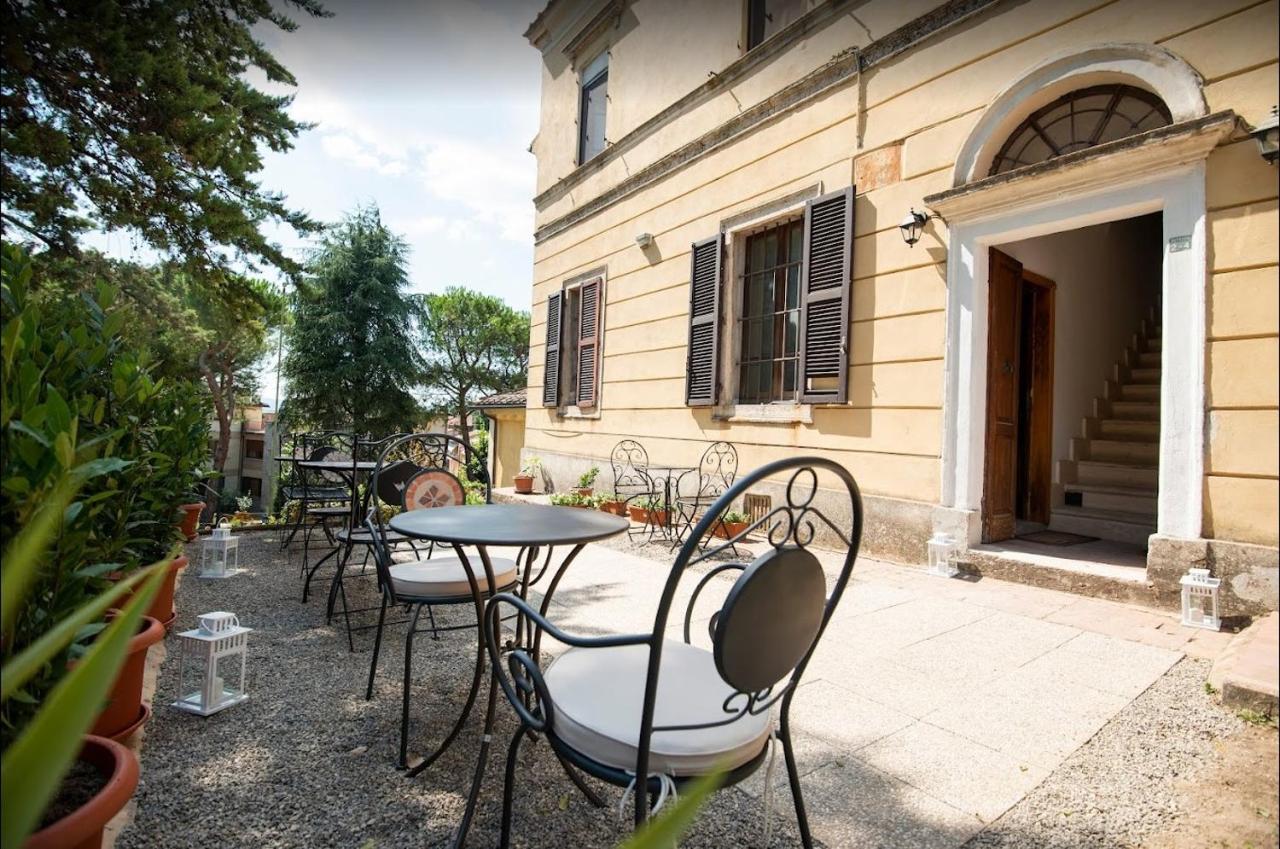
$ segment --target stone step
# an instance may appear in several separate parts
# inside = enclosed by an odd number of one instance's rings
[[[1124,382],[1125,386],[1139,384],[1149,384],[1159,386],[1161,377],[1161,368],[1129,368],[1127,378]]]
[[[1155,521],[1145,516],[1064,506],[1052,508],[1049,525],[1050,529],[1093,536],[1116,541],[1145,545],[1149,536],[1155,532]]]
[[[1139,487],[1133,487],[1114,484],[1086,484],[1078,483],[1063,484],[1064,493],[1079,493],[1082,508],[1087,511],[1102,511],[1144,517],[1154,523],[1157,510],[1157,492]]]
[[[1158,352],[1162,350],[1161,338],[1157,337],[1146,339],[1146,349],[1149,351]]]
[[[1138,353],[1136,356],[1137,363],[1140,367],[1153,368],[1160,368],[1162,364],[1162,352],[1158,350]]]
[[[1224,705],[1237,709],[1248,708],[1264,715],[1275,716],[1280,702],[1280,613],[1273,612],[1256,621],[1235,637],[1215,662],[1208,681],[1221,692]]]
[[[1131,464],[1111,463],[1087,460],[1075,461],[1074,478],[1069,482],[1087,485],[1117,485],[1134,487],[1154,493],[1158,491],[1158,470],[1155,466]]]
[[[1101,437],[1108,439],[1145,442],[1159,442],[1159,421],[1116,419],[1103,419],[1099,424]]]
[[[1160,416],[1160,407],[1157,402],[1139,401],[1110,401],[1109,415],[1100,417],[1132,421],[1149,421],[1158,423]]]
[[[1158,443],[1151,443],[1105,439],[1090,439],[1083,456],[1077,457],[1080,459],[1138,465],[1149,465],[1154,466],[1158,464]]]
[[[1160,383],[1150,384],[1144,384],[1126,383],[1118,388],[1118,400],[1129,401],[1158,402],[1160,397]]]

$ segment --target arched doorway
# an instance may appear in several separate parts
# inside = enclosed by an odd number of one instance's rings
[[[999,461],[989,427],[995,415],[988,392],[1004,377],[1014,385],[1014,400],[1028,385],[991,356],[993,343],[1016,352],[1020,339],[992,340],[992,279],[1012,267],[992,252],[1071,234],[1079,241],[1091,227],[1114,231],[1113,244],[1140,236],[1151,281],[1146,312],[1152,338],[1160,329],[1180,345],[1162,353],[1163,361],[1149,393],[1159,397],[1158,408],[1141,410],[1154,424],[1122,426],[1151,438],[1144,452],[1159,469],[1158,488],[1150,497],[1150,532],[1182,538],[1200,537],[1203,460],[1205,246],[1204,159],[1233,124],[1234,117],[1208,115],[1198,76],[1175,55],[1152,45],[1107,45],[1052,59],[1032,69],[993,100],[962,147],[954,171],[954,188],[924,199],[949,224],[947,375],[944,418],[942,508],[935,516],[935,530],[976,545],[1017,531],[1018,484],[1007,490],[1005,526],[993,528],[990,519],[1000,506],[988,499],[989,471]],[[1090,338],[1096,328],[1083,325],[1065,334],[1059,325],[1054,362],[1062,365],[1063,345],[1085,343],[1076,350],[1108,347],[1115,341]],[[1043,310],[1021,289],[1000,295],[1009,321],[1020,322],[1018,309]],[[1051,487],[1055,506],[1066,505],[1066,480],[1055,467]],[[1018,452],[1019,432],[1007,428],[1001,452]],[[1037,260],[1020,265],[1050,280],[1064,267],[1036,268]],[[1019,479],[1018,460],[1004,462],[1005,484]],[[1058,254],[1085,257],[1093,250],[1058,245]],[[1104,402],[1109,378],[1100,373],[1095,381]],[[1054,467],[1074,457],[1055,448]],[[1057,279],[1056,299],[1063,307],[1065,280]],[[1153,364],[1152,347],[1134,352]],[[1104,420],[1111,411],[1083,417]]]

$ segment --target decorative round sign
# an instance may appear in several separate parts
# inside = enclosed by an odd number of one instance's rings
[[[412,478],[404,488],[404,510],[411,510],[464,505],[465,495],[461,482],[451,474],[442,470],[425,470]]]

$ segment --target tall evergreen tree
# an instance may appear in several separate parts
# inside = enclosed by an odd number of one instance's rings
[[[309,262],[303,285],[299,288],[282,371],[288,383],[283,411],[291,421],[325,429],[352,429],[357,433],[377,435],[412,429],[421,415],[413,394],[422,368],[412,339],[413,303],[407,294],[406,243],[383,224],[376,206],[356,210],[328,231]]]
[[[272,265],[292,275],[298,265],[262,232],[265,225],[281,221],[303,232],[317,229],[305,214],[287,208],[283,196],[264,190],[254,177],[263,167],[262,148],[286,152],[306,125],[292,120],[285,110],[291,98],[267,94],[251,85],[247,76],[256,70],[272,83],[295,85],[294,78],[255,37],[253,28],[265,22],[290,32],[297,26],[268,0],[0,0],[0,29],[4,34],[0,66],[0,140],[5,178],[0,186],[0,214],[5,238],[33,239],[56,252],[75,253],[78,234],[93,228],[124,230],[136,234],[165,255],[198,270],[225,269],[235,260]],[[307,15],[328,15],[316,0],[286,0]]]

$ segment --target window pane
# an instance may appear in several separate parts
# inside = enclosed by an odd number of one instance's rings
[[[585,162],[601,152],[605,145],[605,133],[607,94],[607,71],[593,80],[585,80],[583,85],[580,121],[580,162]]]
[[[785,355],[795,355],[798,349],[799,316],[798,311],[791,311],[786,314]]]
[[[786,290],[785,309],[794,309],[798,307],[799,295],[799,264],[789,265],[786,271]]]
[[[795,392],[796,386],[796,373],[797,361],[793,359],[785,361],[783,368],[783,388],[785,393],[791,393]]]

